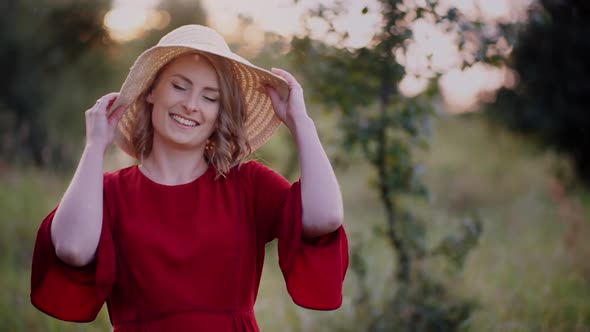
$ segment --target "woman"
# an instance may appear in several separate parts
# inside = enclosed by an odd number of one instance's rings
[[[33,260],[31,301],[38,309],[58,319],[81,322],[92,321],[106,301],[114,331],[259,331],[253,311],[263,264],[265,244],[277,237],[280,265],[289,293],[298,305],[312,309],[331,310],[339,307],[342,300],[342,285],[348,262],[347,239],[342,226],[343,214],[342,201],[336,178],[319,140],[313,122],[307,115],[301,87],[289,73],[278,69],[268,72],[253,65],[231,52],[222,37],[208,27],[192,25],[175,29],[137,59],[120,91],[103,96],[86,114],[86,145],[76,172],[58,207],[45,218],[38,233]],[[296,140],[300,158],[301,180],[293,184],[262,164],[243,160],[270,137],[281,121],[287,126]],[[104,152],[113,141],[141,164],[102,175]]]

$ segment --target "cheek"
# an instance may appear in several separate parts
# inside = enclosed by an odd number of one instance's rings
[[[151,117],[152,123],[154,126],[158,126],[160,124],[164,123],[166,120],[167,115],[166,112],[160,109],[157,104],[153,104],[155,105],[152,105]]]
[[[210,108],[207,112],[207,116],[210,122],[215,124],[218,122],[219,118],[220,110],[220,106],[215,105],[214,107],[212,104],[211,110]]]
[[[179,96],[178,92],[173,90],[162,82],[156,86],[153,90],[151,96],[151,103],[154,105],[160,105],[164,107],[167,107],[174,103],[178,102]]]

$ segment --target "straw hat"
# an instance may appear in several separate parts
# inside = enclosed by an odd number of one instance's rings
[[[282,98],[286,98],[290,92],[286,81],[280,77],[268,71],[258,67],[232,52],[222,36],[212,29],[198,25],[186,25],[173,30],[162,38],[157,45],[145,51],[137,58],[120,90],[120,94],[111,110],[121,105],[127,108],[118,126],[115,142],[121,149],[134,158],[138,159],[133,150],[131,143],[131,130],[139,112],[142,108],[138,105],[144,101],[137,99],[145,90],[151,86],[156,74],[162,67],[173,59],[186,53],[197,51],[204,52],[227,58],[233,66],[232,70],[241,87],[245,102],[247,116],[245,125],[248,141],[253,151],[263,145],[273,134],[279,126],[281,122],[275,114],[269,97],[263,85],[271,85],[276,88]]]

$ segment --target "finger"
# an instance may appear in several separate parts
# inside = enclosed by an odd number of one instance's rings
[[[277,75],[280,76],[285,79],[290,87],[301,87],[300,83],[299,83],[293,75],[286,71],[282,69],[276,68],[272,68],[271,71]]]
[[[120,94],[116,92],[112,92],[105,95],[98,99],[96,105],[100,111],[101,110],[108,111],[119,95]]]
[[[109,100],[116,98],[121,94],[118,92],[111,92],[107,94],[102,97],[103,98],[105,98]]]
[[[109,111],[114,102],[115,102],[116,98],[116,97],[112,98],[108,101],[108,103],[106,109],[107,109],[107,113],[109,113]]]
[[[113,92],[104,96],[108,101],[108,103],[106,107],[107,114],[110,114],[110,110],[113,105],[118,97],[119,95],[119,93]]]
[[[115,124],[119,122],[123,116],[125,109],[125,107],[121,105],[122,106],[119,106],[109,115],[108,120],[109,123],[115,123]]]
[[[95,105],[92,107],[98,111],[102,111],[106,110],[108,104],[108,100],[106,98],[102,97],[97,100]]]
[[[274,109],[277,110],[284,101],[281,98],[278,92],[273,86],[269,85],[265,85],[266,90],[271,100]]]

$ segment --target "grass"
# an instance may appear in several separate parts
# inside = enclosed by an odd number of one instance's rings
[[[479,308],[470,319],[464,330],[476,332],[535,332],[540,331],[563,332],[590,332],[590,275],[586,272],[590,259],[586,256],[590,234],[587,217],[590,195],[588,191],[579,189],[568,192],[568,199],[581,202],[583,227],[571,234],[573,222],[563,213],[553,191],[554,181],[551,171],[557,157],[500,130],[489,129],[479,117],[441,117],[435,123],[435,131],[430,151],[419,156],[427,168],[425,180],[432,192],[430,208],[422,210],[420,214],[426,218],[431,240],[440,237],[459,222],[461,216],[474,209],[481,215],[484,223],[484,232],[479,244],[468,256],[464,270],[451,276],[453,291],[460,295],[474,297],[479,303]],[[102,312],[98,320],[90,324],[73,324],[60,322],[45,316],[30,305],[29,298],[30,259],[36,230],[42,218],[54,207],[69,181],[47,171],[24,169],[8,169],[0,175],[0,207],[4,214],[0,221],[0,289],[5,290],[0,298],[0,331],[109,331],[110,326],[106,312]],[[374,228],[383,224],[384,216],[378,197],[366,184],[370,168],[352,155],[352,166],[338,171],[345,201],[347,230],[353,246],[358,246],[366,259],[369,273],[366,281],[371,287],[372,303],[379,303],[396,288],[391,281],[391,272],[394,268],[391,250],[386,241],[375,237]],[[275,244],[270,244],[256,309],[261,331],[326,331],[339,328],[360,332],[359,317],[354,317],[353,300],[357,294],[359,279],[350,271],[345,284],[344,305],[340,310],[333,312],[315,312],[297,308],[288,297],[278,268]],[[570,244],[572,235],[576,238],[575,246]]]
[[[107,320],[103,318],[98,323],[75,325],[61,322],[43,315],[31,306],[29,299],[30,265],[34,240],[36,235],[36,230],[42,219],[56,204],[67,183],[54,174],[28,169],[8,170],[0,175],[0,208],[3,212],[0,221],[0,267],[2,271],[0,275],[0,289],[4,290],[0,302],[0,331],[4,332],[21,331],[105,331]]]
[[[563,235],[567,226],[560,217],[557,203],[551,194],[553,158],[551,153],[539,151],[536,147],[522,142],[503,131],[490,129],[477,118],[447,118],[440,121],[437,127],[436,139],[426,160],[430,170],[427,181],[435,194],[433,215],[456,215],[463,211],[474,209],[481,214],[485,222],[483,238],[470,255],[460,279],[460,292],[474,296],[481,304],[481,309],[473,316],[469,326],[471,331],[590,331],[590,279],[585,278],[566,262]],[[577,191],[573,196],[584,194]]]

